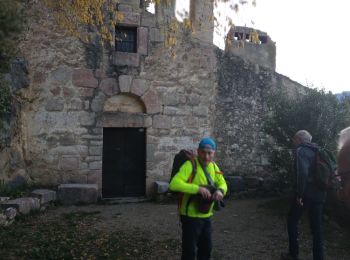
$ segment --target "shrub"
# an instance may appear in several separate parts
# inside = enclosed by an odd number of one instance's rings
[[[290,175],[293,171],[292,150],[292,143],[291,139],[298,130],[304,129],[310,132],[313,137],[312,141],[335,152],[337,136],[340,130],[349,125],[350,121],[350,112],[349,99],[340,103],[332,93],[327,93],[323,90],[310,89],[306,89],[306,93],[291,98],[285,92],[281,91],[276,92],[270,95],[267,102],[270,112],[264,121],[264,131],[272,137],[275,143],[266,145],[269,152],[272,169],[282,186],[289,183]]]

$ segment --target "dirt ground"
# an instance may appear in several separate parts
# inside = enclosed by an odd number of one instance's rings
[[[227,199],[225,208],[213,217],[213,238],[214,244],[213,259],[235,259],[240,260],[280,259],[281,252],[285,252],[288,246],[285,216],[287,208],[283,200],[279,199]],[[141,258],[146,259],[179,259],[181,246],[181,230],[177,213],[177,206],[174,202],[164,204],[152,202],[135,203],[112,205],[105,205],[58,207],[50,210],[45,214],[45,218],[55,218],[63,214],[78,212],[97,212],[96,221],[93,228],[104,232],[121,232],[128,235],[132,238],[136,233],[141,234],[145,238],[144,243],[152,244],[152,252],[147,256]],[[350,259],[349,237],[347,232],[339,227],[336,223],[327,218],[325,222],[325,243],[327,259],[333,260]],[[307,218],[303,218],[301,223],[300,232],[301,260],[312,259],[311,250],[312,246]]]

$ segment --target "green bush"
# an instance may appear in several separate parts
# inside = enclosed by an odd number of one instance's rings
[[[288,184],[293,170],[292,153],[292,143],[291,139],[298,130],[304,129],[310,132],[313,137],[312,141],[335,152],[337,136],[338,132],[350,124],[350,112],[349,99],[340,103],[332,93],[327,93],[323,90],[310,89],[306,89],[306,93],[290,98],[284,91],[279,91],[270,95],[268,99],[268,104],[270,112],[264,121],[264,131],[274,139],[275,143],[266,145],[270,155],[270,158],[273,171],[281,182],[282,186]]]

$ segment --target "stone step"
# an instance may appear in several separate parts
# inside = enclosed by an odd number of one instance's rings
[[[40,208],[40,200],[37,198],[27,197],[23,197],[25,198],[20,198],[6,201],[1,203],[0,206],[1,208],[6,209],[10,207],[16,208],[20,214],[27,214],[31,212],[29,211],[35,210],[39,210]]]
[[[67,205],[73,205],[79,203],[85,203],[87,204],[92,203],[96,203],[98,199],[98,185],[96,184],[62,184],[58,186],[58,199],[62,204]]]
[[[31,192],[31,196],[39,199],[41,204],[42,205],[46,204],[50,202],[56,201],[56,192],[52,190],[44,189],[37,189]]]
[[[158,194],[162,194],[168,192],[169,187],[169,183],[164,181],[155,181],[154,183],[155,189],[155,193]]]

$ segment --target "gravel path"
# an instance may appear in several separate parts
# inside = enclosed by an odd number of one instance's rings
[[[280,199],[248,199],[242,200],[228,199],[224,210],[217,212],[213,219],[214,232],[213,236],[214,244],[213,259],[240,259],[244,260],[279,259],[280,254],[288,248],[285,215],[286,207],[282,204]],[[175,203],[162,204],[149,202],[114,205],[76,206],[68,207],[59,207],[48,211],[47,217],[56,217],[61,214],[79,211],[99,211],[98,219],[94,227],[101,230],[114,232],[118,231],[133,235],[134,232],[142,233],[145,238],[145,243],[149,242],[162,244],[161,248],[156,250],[150,259],[179,259],[180,250],[181,232],[177,214],[177,207]],[[327,259],[335,260],[350,259],[349,235],[333,222],[328,220],[325,225],[326,247]],[[300,229],[301,259],[305,260],[312,259],[311,252],[311,240],[307,218],[303,218]]]

